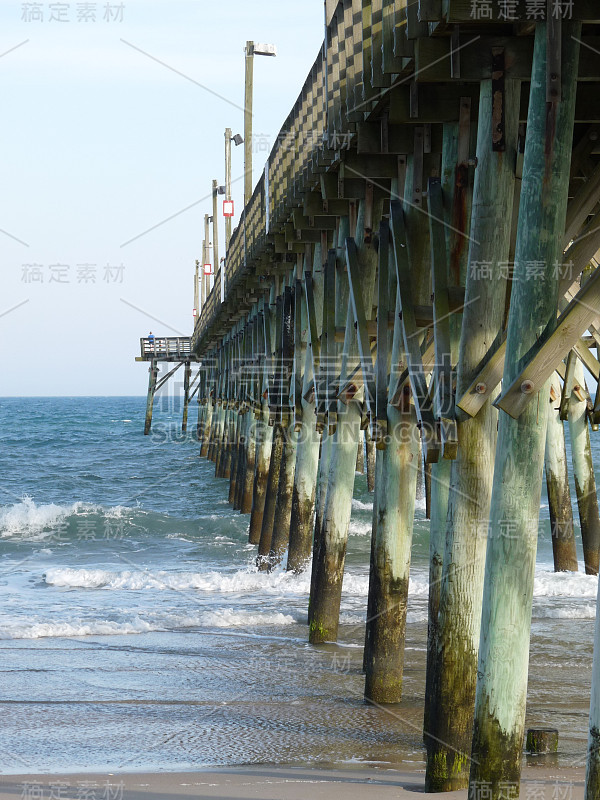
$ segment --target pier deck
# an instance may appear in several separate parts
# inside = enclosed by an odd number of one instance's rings
[[[140,347],[141,355],[136,357],[136,361],[182,362],[186,361],[199,361],[199,356],[192,351],[191,337],[155,337],[153,340],[147,337],[140,339]]]

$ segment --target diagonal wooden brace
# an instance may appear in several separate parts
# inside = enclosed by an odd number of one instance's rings
[[[598,269],[580,290],[558,319],[556,327],[551,335],[537,344],[524,368],[510,387],[506,388],[494,405],[503,410],[514,418],[518,418],[532,399],[543,386],[556,368],[557,363],[563,360],[589,326],[600,314],[600,269]]]
[[[314,289],[312,273],[307,271],[305,274],[304,286],[307,311],[308,327],[308,344],[312,364],[313,380],[309,389],[309,397],[304,396],[307,401],[314,394],[316,405],[319,406],[319,390],[317,378],[319,374],[320,364],[320,341],[318,335]]]
[[[575,367],[577,360],[575,352],[571,350],[567,358],[566,366],[559,410],[559,416],[562,421],[568,420],[570,400],[573,388]]]

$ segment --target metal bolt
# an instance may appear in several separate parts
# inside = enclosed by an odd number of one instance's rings
[[[534,389],[534,385],[533,381],[529,380],[525,380],[521,385],[521,389],[522,393],[527,394],[528,394],[532,393]]]
[[[475,391],[478,394],[485,394],[487,390],[487,387],[485,383],[481,382],[476,384]]]

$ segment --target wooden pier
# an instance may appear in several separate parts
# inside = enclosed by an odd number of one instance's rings
[[[216,475],[229,479],[229,500],[249,517],[249,539],[258,546],[258,568],[271,569],[288,551],[287,570],[312,569],[307,635],[313,644],[336,640],[358,446],[364,440],[375,493],[364,665],[366,700],[378,703],[401,701],[407,602],[417,474],[422,459],[430,476],[431,553],[427,685],[424,736],[427,752],[426,790],[438,791],[485,786],[489,800],[518,795],[523,746],[532,597],[541,490],[545,462],[557,569],[577,569],[563,425],[569,424],[586,571],[598,574],[600,526],[589,434],[600,426],[600,269],[600,3],[596,0],[326,0],[326,37],[236,228],[195,327],[190,351],[201,363],[198,384],[200,453],[216,463]],[[600,630],[597,627],[586,798],[600,798]]]
[[[182,366],[184,367],[184,395],[182,429],[184,434],[187,430],[189,402],[198,393],[199,385],[200,369],[193,380],[191,378],[192,364],[201,360],[192,350],[191,337],[151,337],[140,338],[140,347],[141,355],[136,357],[136,361],[149,362],[149,380],[144,434],[149,435],[151,431],[154,401],[155,395]],[[174,363],[177,364],[159,379],[159,362]]]

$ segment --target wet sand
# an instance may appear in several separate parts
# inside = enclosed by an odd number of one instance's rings
[[[159,800],[191,796],[219,800],[256,800],[355,800],[410,800],[424,791],[424,773],[423,769],[405,770],[371,768],[358,765],[344,770],[338,769],[256,766],[193,772],[164,773],[117,773],[64,775],[0,775],[0,797],[4,800]],[[579,800],[583,799],[585,768],[561,768],[539,762],[538,766],[524,766],[520,797],[524,800]],[[466,799],[467,794],[465,790],[429,796]],[[512,800],[516,795],[507,787],[506,800]],[[488,800],[483,786],[478,800]]]

